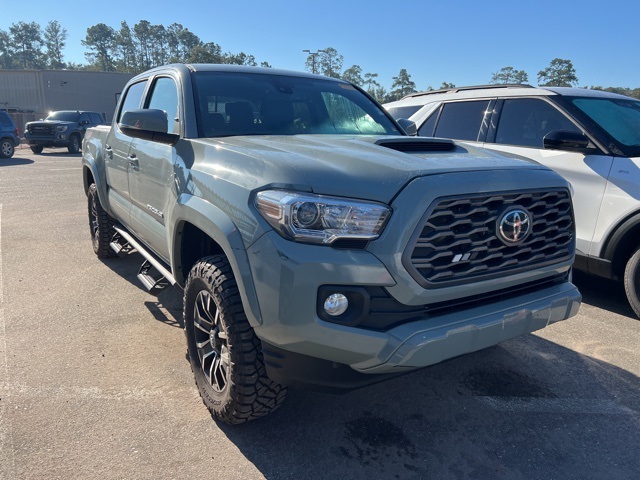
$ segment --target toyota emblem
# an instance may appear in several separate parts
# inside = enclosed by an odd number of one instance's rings
[[[513,208],[508,210],[503,214],[498,223],[498,233],[501,240],[508,246],[517,245],[523,242],[531,232],[532,226],[532,220],[530,214],[525,210],[521,208]]]

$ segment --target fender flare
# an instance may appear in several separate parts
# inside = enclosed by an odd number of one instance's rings
[[[229,261],[236,280],[248,320],[253,327],[261,325],[262,321],[257,294],[255,289],[245,245],[241,234],[231,218],[223,211],[216,206],[200,198],[184,193],[179,196],[171,214],[169,238],[172,243],[170,247],[172,262],[171,269],[179,285],[184,285],[189,272],[185,272],[181,264],[182,226],[188,223],[199,229],[220,246]]]
[[[106,179],[104,172],[104,161],[102,157],[102,145],[99,141],[95,142],[89,140],[83,147],[82,168],[83,166],[83,184],[86,195],[90,186],[88,172],[90,172],[97,187],[98,198],[102,206],[109,214],[113,216],[108,202]]]
[[[640,236],[634,237],[632,233],[640,231],[640,211],[636,211],[628,216],[627,218],[618,224],[608,238],[603,249],[603,258],[612,262],[613,274],[620,273],[616,271],[620,266],[621,261],[625,262],[634,249],[640,244]]]

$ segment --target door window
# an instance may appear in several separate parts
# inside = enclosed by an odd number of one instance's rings
[[[147,108],[163,110],[167,116],[168,126],[168,133],[179,133],[178,108],[178,100],[177,89],[174,80],[168,77],[161,77],[156,80],[153,89]]]
[[[478,141],[479,133],[489,105],[489,100],[484,100],[480,101],[458,102],[444,104],[436,126],[434,136],[444,138],[451,138],[461,140]],[[429,135],[424,126],[425,131],[425,135]],[[431,119],[426,122],[428,124]]]
[[[546,134],[554,130],[561,130],[580,131],[567,117],[546,101],[538,99],[513,99],[504,101],[496,134],[496,143],[510,145],[539,148],[543,148],[543,139]]]
[[[142,98],[147,84],[146,80],[131,85],[126,93],[119,112],[118,115],[118,122],[119,122],[123,112],[127,111],[134,110],[141,108],[141,104]]]

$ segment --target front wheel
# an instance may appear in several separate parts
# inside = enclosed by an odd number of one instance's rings
[[[261,344],[250,325],[244,312],[238,288],[228,260],[223,256],[211,256],[200,260],[191,270],[184,291],[184,323],[187,340],[188,356],[201,397],[214,418],[229,424],[238,424],[264,416],[278,408],[285,399],[287,388],[270,380],[267,376],[261,349]]]
[[[96,184],[90,184],[87,195],[88,201],[88,212],[91,237],[94,251],[99,258],[107,258],[117,255],[110,247],[110,243],[115,233],[113,218],[104,210],[100,202]]]
[[[81,141],[79,136],[74,134],[69,139],[68,152],[74,154],[79,152],[81,148]]]
[[[627,298],[636,315],[640,317],[640,249],[639,247],[627,262],[624,274],[624,285]]]

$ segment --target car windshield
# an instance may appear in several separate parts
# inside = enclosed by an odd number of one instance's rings
[[[388,118],[380,107],[350,84],[321,79],[279,75],[220,72],[199,72],[194,75],[194,87],[197,104],[199,137],[211,137],[241,135],[347,134],[356,135],[402,135],[396,125]]]
[[[421,105],[415,105],[411,106],[389,107],[386,108],[388,112],[393,118],[398,119],[408,119],[423,106]]]
[[[55,112],[49,115],[45,120],[61,121],[76,122],[80,114],[77,112],[63,111]]]
[[[577,97],[572,99],[572,103],[594,121],[612,137],[624,146],[631,147],[640,147],[640,101],[628,99],[600,98]]]

